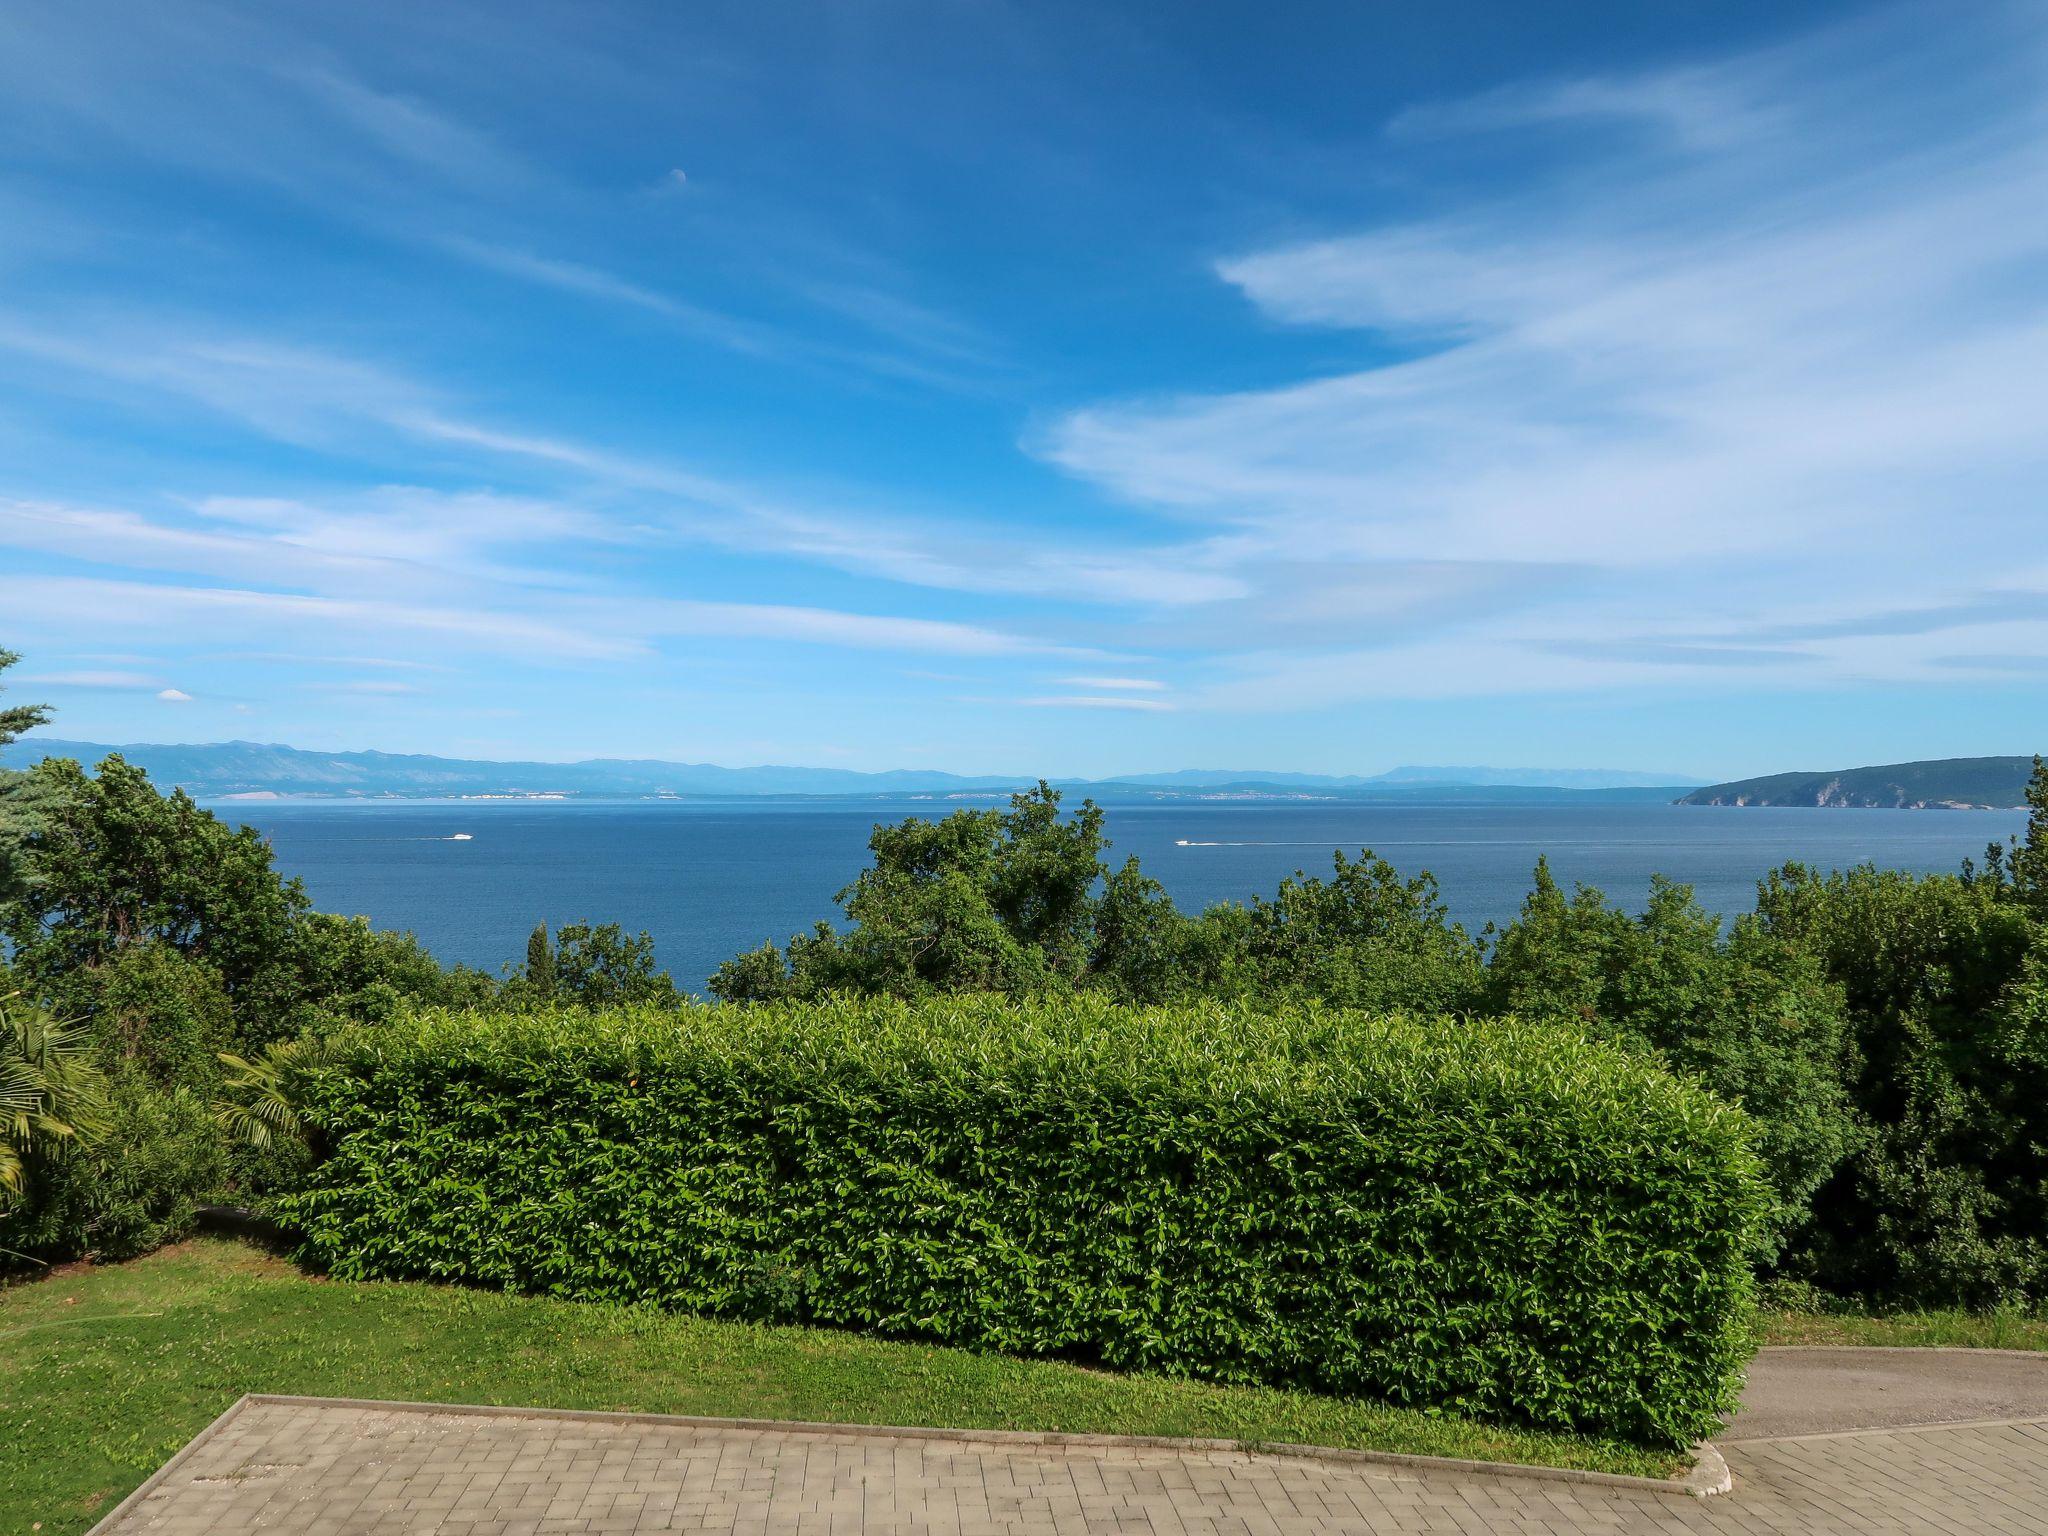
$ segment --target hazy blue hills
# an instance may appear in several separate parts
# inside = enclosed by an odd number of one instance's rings
[[[1474,786],[1540,786],[1564,789],[1669,788],[1695,785],[1704,782],[1692,775],[1603,769],[1498,768],[1483,766],[1404,766],[1378,776],[1371,782],[1451,784]]]
[[[1790,772],[1707,786],[1681,797],[1684,804],[1720,806],[1792,806],[1858,808],[2015,808],[2023,805],[2033,762],[2030,756],[1996,756],[1923,761],[1819,772]]]
[[[18,769],[47,756],[71,757],[91,764],[116,751],[157,780],[200,796],[314,796],[351,798],[464,796],[669,797],[994,798],[1034,782],[1028,775],[971,776],[924,770],[874,772],[789,766],[727,767],[653,760],[591,759],[570,763],[504,762],[370,751],[318,752],[252,742],[111,745],[32,737],[0,751],[0,764]],[[1323,775],[1257,770],[1179,770],[1106,779],[1057,781],[1064,787],[1105,800],[1304,798],[1477,801],[1577,799],[1669,800],[1701,780],[1681,775],[1650,775],[1630,771],[1404,767],[1376,776]]]

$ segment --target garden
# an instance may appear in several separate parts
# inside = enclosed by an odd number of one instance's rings
[[[2048,774],[2037,774],[2029,834],[1949,876],[1785,868],[1764,880],[1754,912],[1725,923],[1667,882],[1635,913],[1537,872],[1520,920],[1477,936],[1448,921],[1433,886],[1365,853],[1249,902],[1182,914],[1132,861],[1111,865],[1099,811],[1042,787],[1009,807],[879,827],[835,923],[734,958],[706,1003],[680,997],[640,937],[597,923],[534,932],[523,964],[499,976],[440,964],[409,938],[315,910],[261,842],[113,757],[95,767],[52,761],[0,781],[0,1267],[0,1377],[10,1464],[39,1468],[22,1499],[79,1527],[243,1390],[1322,1442],[1634,1471],[1667,1469],[1731,1407],[1757,1340],[2041,1343],[2048,1276]],[[221,1206],[257,1214],[282,1236],[268,1247],[190,1237]],[[21,707],[0,713],[0,734],[39,723]]]

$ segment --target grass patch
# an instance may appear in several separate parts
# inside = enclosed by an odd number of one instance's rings
[[[2006,1311],[1974,1313],[1957,1310],[1924,1311],[1877,1315],[1873,1314],[1767,1310],[1757,1317],[1758,1343],[1765,1345],[1824,1345],[1866,1347],[1948,1347],[2048,1351],[2048,1312]]]
[[[204,1238],[122,1266],[74,1269],[0,1291],[0,1531],[82,1532],[241,1393],[263,1392],[869,1423],[1213,1437],[1252,1443],[1298,1442],[1664,1476],[1677,1468],[1674,1457],[1568,1436],[1529,1433],[1301,1392],[1221,1386],[875,1340],[823,1330],[715,1322],[643,1309],[525,1298],[422,1283],[337,1283],[315,1278],[255,1247]]]

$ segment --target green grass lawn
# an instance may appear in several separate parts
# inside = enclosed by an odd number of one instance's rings
[[[1877,1315],[1777,1311],[1763,1313],[1758,1320],[1758,1342],[1768,1345],[1815,1345],[1995,1348],[2048,1352],[2048,1313],[1932,1311]]]
[[[423,1283],[340,1284],[313,1277],[253,1246],[206,1238],[122,1266],[68,1269],[0,1292],[0,1531],[57,1535],[84,1530],[241,1393],[264,1392],[869,1423],[1215,1437],[1254,1443],[1297,1442],[1662,1475],[1676,1467],[1664,1454],[1563,1436],[1533,1434],[1299,1392],[1227,1387],[881,1341],[825,1330],[737,1325],[633,1309],[515,1297]]]

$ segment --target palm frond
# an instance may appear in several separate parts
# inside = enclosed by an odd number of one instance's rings
[[[230,1136],[253,1147],[267,1148],[279,1142],[304,1144],[307,1130],[293,1095],[294,1073],[329,1064],[338,1058],[334,1045],[324,1039],[309,1036],[269,1045],[255,1061],[226,1051],[219,1056],[228,1071],[213,1109],[215,1122]]]
[[[106,1080],[92,1059],[90,1035],[80,1026],[54,1019],[43,1009],[23,1004],[19,992],[0,997],[0,1192],[18,1196],[25,1187],[29,1168],[36,1159],[58,1155],[68,1146],[88,1144],[104,1134],[111,1123]]]

